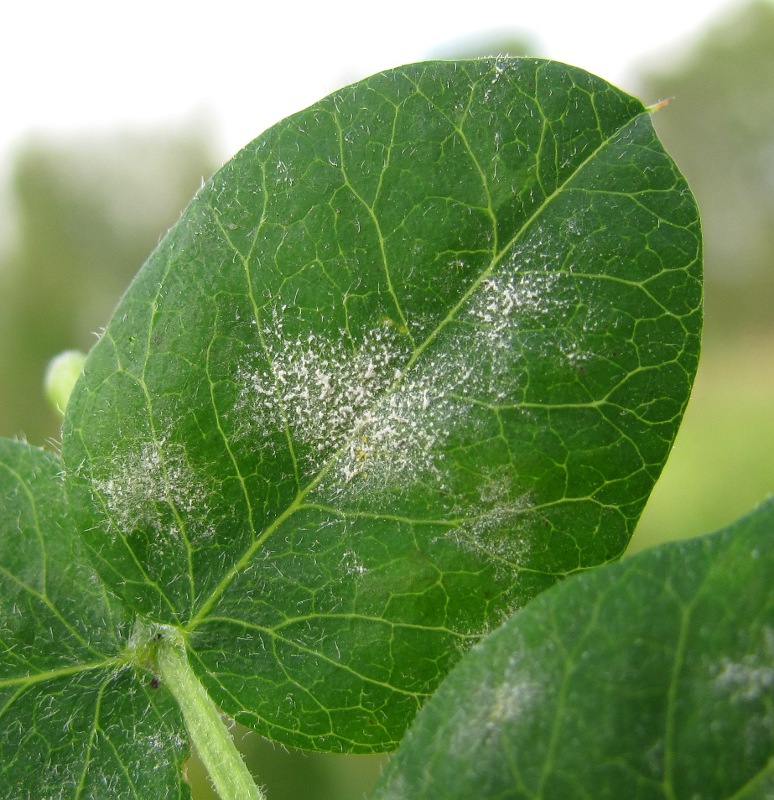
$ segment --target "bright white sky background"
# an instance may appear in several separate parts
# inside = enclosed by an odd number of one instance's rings
[[[671,50],[670,45],[686,43],[700,26],[734,5],[734,0],[477,0],[378,0],[314,0],[123,0],[0,0],[0,181],[7,172],[9,152],[27,135],[59,131],[73,133],[206,120],[215,137],[219,156],[224,160],[270,125],[346,83],[383,69],[436,55],[455,43],[501,32],[522,34],[536,42],[538,53],[581,66],[625,88],[631,64]]]

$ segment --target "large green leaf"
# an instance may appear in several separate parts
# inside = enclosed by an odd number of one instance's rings
[[[617,556],[623,550],[671,445],[691,386],[698,356],[701,300],[700,235],[695,203],[677,169],[658,143],[642,103],[581,70],[537,59],[428,63],[392,70],[347,88],[273,127],[234,158],[206,185],[142,270],[91,355],[66,412],[63,451],[79,525],[106,584],[138,615],[185,630],[192,663],[216,701],[236,719],[290,745],[367,751],[393,747],[421,703],[473,640],[560,577]]]
[[[375,797],[379,800],[449,800],[474,798],[568,800],[673,800],[677,798],[755,800],[774,796],[774,507],[773,501],[718,534],[668,545],[573,578],[547,592],[517,614],[463,659],[422,711],[384,775]]]
[[[83,565],[78,538],[66,513],[61,464],[57,458],[24,443],[0,440],[0,599],[0,799],[49,800],[55,798],[177,798],[190,796],[180,769],[188,748],[178,710],[166,692],[152,690],[150,674],[139,679],[126,654],[132,623],[108,597],[94,572]]]

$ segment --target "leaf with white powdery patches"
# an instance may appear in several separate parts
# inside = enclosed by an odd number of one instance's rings
[[[701,248],[697,210],[683,179],[659,144],[642,103],[581,70],[541,60],[502,59],[459,63],[431,62],[388,71],[346,88],[273,127],[237,155],[207,184],[141,271],[89,359],[67,409],[62,453],[73,488],[72,498],[88,547],[106,584],[140,616],[184,630],[192,666],[220,706],[239,721],[291,746],[366,751],[393,748],[421,704],[472,641],[561,577],[621,554],[673,441],[695,372],[701,322]]]
[[[150,675],[137,672],[126,649],[133,622],[110,600],[97,576],[84,565],[79,540],[65,509],[62,465],[56,457],[24,443],[0,440],[0,598],[0,797],[4,800],[61,800],[81,798],[185,798],[191,796],[180,772],[188,747],[179,713],[168,694],[152,690]]]
[[[372,800],[529,800],[533,798],[667,800],[678,798],[765,800],[774,794],[774,500],[717,534],[661,547],[572,578],[542,594],[463,658],[423,709],[382,778]]]

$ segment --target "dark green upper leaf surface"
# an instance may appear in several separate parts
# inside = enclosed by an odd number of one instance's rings
[[[291,744],[366,749],[389,746],[468,641],[562,576],[621,553],[671,446],[690,388],[698,357],[701,297],[700,232],[695,204],[681,176],[654,136],[648,114],[638,101],[580,70],[534,59],[419,64],[387,72],[342,90],[270,129],[235,157],[206,185],[139,274],[88,361],[66,416],[62,458],[81,488],[73,496],[102,576],[139,613],[189,629],[194,659],[216,699],[232,714]]]
[[[61,462],[51,455],[23,443],[0,440],[0,797],[4,800],[74,800],[78,798],[112,798],[189,797],[180,769],[187,748],[179,715],[165,692],[153,692],[122,657],[131,624],[108,599],[98,578],[86,567],[65,509]]]
[[[581,574],[541,595],[467,655],[424,708],[388,768],[374,797],[382,800],[452,800],[472,798],[507,800],[621,800],[771,800],[774,792],[774,501],[718,534],[661,547],[616,564]]]

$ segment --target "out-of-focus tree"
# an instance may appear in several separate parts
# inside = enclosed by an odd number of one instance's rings
[[[48,359],[67,348],[89,349],[133,275],[214,167],[214,157],[206,134],[182,130],[177,132],[124,133],[69,141],[29,140],[16,154],[11,177],[14,247],[0,270],[0,434],[21,435],[37,445],[58,434],[59,420],[45,402],[41,384]]]
[[[675,96],[668,108],[654,115],[654,123],[664,143],[683,170],[695,194],[702,213],[705,244],[707,333],[727,337],[736,331],[749,333],[774,332],[774,101],[774,3],[762,0],[738,7],[707,30],[694,46],[661,66],[649,69],[641,77],[639,94],[649,102]]]

